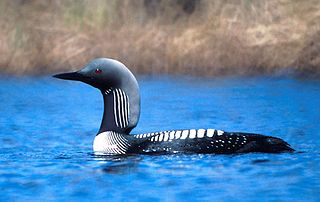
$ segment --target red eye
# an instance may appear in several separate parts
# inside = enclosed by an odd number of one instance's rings
[[[98,68],[95,70],[96,75],[97,74],[103,73],[102,72],[102,70]]]

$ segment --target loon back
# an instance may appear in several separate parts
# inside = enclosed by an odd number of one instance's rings
[[[116,60],[104,58],[99,58],[92,61],[79,71],[54,75],[56,78],[81,81],[99,89],[103,95],[104,103],[104,111],[102,120],[99,131],[94,140],[93,151],[106,154],[138,154],[145,153],[149,154],[176,153],[206,153],[227,154],[236,153],[259,152],[276,153],[290,151],[294,151],[289,144],[279,138],[257,134],[234,132],[225,132],[220,130],[210,129],[197,129],[167,131],[143,134],[129,135],[132,129],[137,125],[140,114],[140,96],[138,84],[134,76],[126,66]]]
[[[289,144],[279,138],[255,134],[236,132],[225,132],[220,130],[210,129],[191,129],[189,130],[176,130],[142,134],[130,135],[120,134],[112,131],[108,131],[98,134],[94,140],[93,149],[99,154],[163,154],[186,153],[200,153],[204,154],[208,153],[223,154],[245,153],[252,152],[278,153],[286,151],[294,151]]]

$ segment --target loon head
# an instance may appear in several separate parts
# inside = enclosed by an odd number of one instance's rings
[[[91,61],[83,68],[79,71],[59,74],[53,76],[60,79],[81,81],[94,87],[100,90],[104,99],[104,112],[102,122],[100,128],[99,133],[106,131],[113,131],[123,133],[128,133],[137,125],[140,114],[140,99],[138,83],[135,77],[125,65],[116,60],[105,58],[99,58]]]

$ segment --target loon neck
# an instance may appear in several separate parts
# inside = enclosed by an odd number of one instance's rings
[[[111,131],[120,133],[129,134],[132,129],[137,125],[140,113],[140,100],[139,91],[134,89],[134,91],[129,91],[124,89],[118,88],[112,88],[105,90],[100,90],[103,96],[104,104],[104,109],[103,116],[100,128],[98,134],[107,131]]]

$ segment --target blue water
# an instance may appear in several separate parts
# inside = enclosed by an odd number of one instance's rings
[[[47,77],[43,78],[20,78],[0,77],[0,201],[50,200],[85,201],[99,200],[108,201],[246,201],[320,201],[320,183],[320,80],[302,80],[278,77],[233,78],[206,79],[183,77],[138,77],[141,88],[142,112],[138,126],[133,132],[138,133],[163,130],[191,128],[214,128],[229,131],[255,132],[280,137],[290,143],[298,152],[277,154],[209,155],[185,155],[109,157],[93,156],[92,151],[92,142],[100,124],[102,112],[102,98],[97,90],[82,83],[62,81]]]

